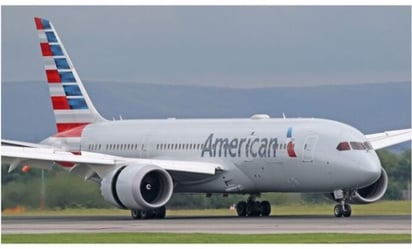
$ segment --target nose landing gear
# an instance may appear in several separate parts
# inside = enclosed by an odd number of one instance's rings
[[[337,217],[350,217],[352,212],[351,207],[349,204],[343,204],[345,205],[340,204],[336,204],[334,208],[334,216]]]
[[[350,193],[346,193],[341,190],[339,190],[334,192],[334,196],[336,201],[340,201],[342,203],[335,205],[334,210],[333,212],[335,217],[350,217],[352,213],[352,210],[350,205],[346,203],[347,197],[349,194]]]

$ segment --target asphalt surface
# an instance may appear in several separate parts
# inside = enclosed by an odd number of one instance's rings
[[[249,217],[172,217],[168,217],[162,220],[133,220],[127,216],[58,216],[52,217],[48,216],[28,217],[2,217],[1,228],[2,234],[45,233],[97,233],[120,232],[161,232],[184,233],[221,233],[244,234],[268,234],[291,233],[407,233],[411,234],[411,216],[407,215],[385,216],[353,216],[349,218],[336,218],[331,216],[299,215],[293,216]]]

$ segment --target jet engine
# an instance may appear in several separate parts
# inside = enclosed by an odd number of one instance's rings
[[[159,167],[152,165],[127,165],[118,168],[102,180],[101,185],[101,192],[104,199],[120,208],[127,209],[146,210],[158,208],[164,206],[171,198],[173,190],[173,182],[171,177],[167,171]]]
[[[367,204],[375,202],[382,198],[386,191],[388,184],[388,177],[386,171],[382,168],[382,172],[380,177],[377,181],[370,185],[354,191],[351,197],[348,201],[349,203],[356,204]]]
[[[346,199],[347,204],[348,203],[355,204],[369,204],[377,201],[382,198],[386,191],[388,184],[388,177],[386,172],[382,167],[381,172],[382,172],[380,178],[376,181],[370,185],[350,192],[350,198]],[[340,202],[340,200],[336,200],[333,193],[330,193],[325,196],[334,201]]]

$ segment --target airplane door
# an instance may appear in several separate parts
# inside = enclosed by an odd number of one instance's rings
[[[319,137],[315,135],[311,135],[307,137],[304,144],[303,155],[303,162],[311,162],[313,161],[314,151],[315,150],[318,138]]]
[[[141,145],[141,158],[147,158],[149,157],[150,145],[150,137],[149,135],[145,135],[143,141]]]

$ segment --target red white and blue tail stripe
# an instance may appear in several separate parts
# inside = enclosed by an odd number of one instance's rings
[[[104,119],[97,111],[93,105],[62,43],[51,22],[42,18],[35,17],[35,24],[39,35],[41,51],[45,62],[45,70],[48,84],[58,132],[61,133],[77,127],[86,125],[90,123],[104,121]]]

